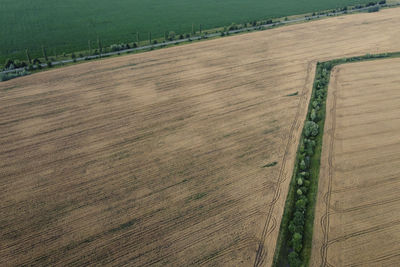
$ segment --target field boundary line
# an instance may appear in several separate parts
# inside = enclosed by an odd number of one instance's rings
[[[320,248],[321,266],[332,266],[327,260],[329,241],[329,217],[331,208],[330,203],[332,188],[334,157],[332,153],[334,146],[334,139],[336,123],[336,105],[337,91],[332,91],[333,103],[329,110],[326,104],[328,93],[329,82],[331,78],[338,74],[340,70],[336,66],[348,63],[360,62],[379,59],[396,58],[400,57],[400,52],[389,52],[391,53],[373,54],[368,54],[361,56],[335,59],[317,63],[313,87],[307,111],[307,117],[300,140],[296,156],[296,161],[293,171],[292,181],[291,181],[282,220],[274,258],[273,266],[283,266],[288,264],[288,262],[295,266],[299,264],[308,266],[311,255],[314,220],[318,191],[318,182],[320,169],[321,155],[324,133],[328,134],[326,138],[329,138],[328,171],[328,188],[322,199],[325,205],[324,212],[320,219],[321,230],[323,235],[323,240]],[[312,113],[318,105],[321,107],[317,112],[319,119],[317,122],[317,133],[311,136],[306,127],[315,122],[315,114],[313,118]],[[301,246],[294,247],[292,241],[294,233],[298,233],[300,230]],[[295,212],[299,213],[303,213],[304,219],[303,224],[293,220]],[[328,112],[332,118],[330,128],[325,124],[326,112]],[[306,201],[305,208],[302,212],[296,203],[301,200]],[[304,160],[310,148],[311,154],[309,161],[309,166],[304,165]],[[315,146],[307,147],[310,142],[310,140],[314,142]],[[337,88],[337,79],[334,79],[335,85]],[[307,181],[308,185],[303,185],[303,181]],[[305,191],[306,195],[306,200],[303,195]],[[292,224],[292,230],[288,227]]]
[[[400,1],[399,3],[385,4],[378,4],[371,6],[340,11],[332,12],[325,14],[304,17],[300,18],[281,21],[264,24],[257,26],[245,27],[241,29],[224,31],[222,33],[226,36],[243,32],[270,29],[276,26],[286,25],[295,23],[311,21],[317,19],[331,17],[345,14],[349,14],[367,11],[371,8],[377,7],[380,8],[392,8],[400,6]],[[163,48],[172,45],[188,42],[201,40],[216,37],[221,35],[221,33],[213,33],[200,36],[194,36],[189,38],[185,38],[177,40],[169,41],[163,43],[151,44],[134,48],[125,49],[118,51],[104,53],[82,57],[78,57],[74,59],[69,59],[50,62],[52,66],[56,66],[90,60],[95,59],[100,59],[104,57],[108,57],[126,53],[128,53],[145,50],[151,50],[155,48]],[[17,73],[27,69],[23,67],[21,68],[17,68],[10,70],[4,70],[0,71],[0,74]],[[38,65],[33,65],[34,70],[47,67],[47,63],[41,63]]]
[[[285,147],[282,163],[279,171],[278,178],[276,184],[276,188],[272,202],[268,204],[269,206],[267,216],[260,239],[258,246],[254,263],[254,267],[260,266],[264,263],[265,259],[268,254],[268,248],[264,247],[265,241],[267,237],[276,227],[276,223],[274,224],[272,229],[268,230],[275,204],[277,203],[280,197],[281,193],[281,185],[287,178],[287,173],[285,173],[286,168],[286,164],[290,151],[291,143],[297,141],[294,136],[296,129],[300,127],[300,118],[303,107],[307,102],[307,90],[309,85],[312,81],[312,77],[311,75],[315,64],[314,60],[307,63],[307,72],[305,81],[304,85],[302,89],[301,96],[298,104],[296,108],[296,113],[295,118],[292,123],[289,133],[288,140]],[[272,219],[276,222],[276,218]]]

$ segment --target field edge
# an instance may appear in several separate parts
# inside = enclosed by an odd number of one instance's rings
[[[314,216],[318,190],[318,184],[321,154],[323,141],[326,107],[327,92],[331,73],[335,66],[348,63],[353,63],[371,60],[394,58],[400,57],[400,52],[389,52],[391,53],[373,54],[368,54],[361,56],[335,59],[317,63],[315,76],[310,100],[307,111],[307,116],[304,125],[308,121],[316,122],[318,126],[318,133],[314,136],[306,135],[306,127],[304,126],[299,142],[291,181],[289,187],[282,218],[273,260],[273,266],[287,266],[288,262],[292,266],[308,266],[311,256]],[[294,220],[296,211],[302,213],[303,223],[294,223],[299,219]],[[304,144],[306,140],[311,140],[315,142],[315,146],[309,146],[310,153],[306,152],[308,146]],[[299,200],[304,200],[303,193],[307,194],[305,207],[300,207]],[[312,119],[312,114],[318,104],[319,107],[316,118]],[[304,159],[309,155],[309,162],[304,168]],[[299,236],[293,238],[296,233],[300,234],[301,243],[297,241]],[[295,248],[292,244],[298,242]],[[300,184],[299,179],[305,182]]]

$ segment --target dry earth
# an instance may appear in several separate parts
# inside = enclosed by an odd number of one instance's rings
[[[400,59],[389,59],[341,65],[334,69],[328,91],[326,123],[321,165],[321,170],[312,255],[312,266],[397,266],[400,261],[400,119]]]
[[[333,18],[140,54],[81,64],[0,83],[0,265],[85,265],[89,264],[174,266],[185,265],[267,266],[271,264],[301,127],[304,120],[317,60],[388,51],[400,50],[400,13],[398,8],[374,13]],[[277,161],[275,167],[264,166]],[[298,96],[286,96],[297,91]]]

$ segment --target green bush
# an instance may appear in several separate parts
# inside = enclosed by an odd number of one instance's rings
[[[19,77],[25,76],[31,73],[29,73],[29,72],[24,69],[25,70],[9,73],[0,73],[0,81],[5,81]]]
[[[302,243],[303,239],[301,234],[297,232],[295,234],[294,232],[291,242],[295,251],[298,253],[301,251],[302,247]]]
[[[297,179],[297,183],[299,186],[303,185],[303,180],[300,178]]]
[[[317,114],[315,109],[312,109],[310,116],[311,121],[317,122]]]
[[[319,131],[318,132],[319,126],[315,122],[311,121],[307,121],[305,124],[304,129],[304,133],[306,137],[313,137],[317,136]]]
[[[173,41],[175,39],[176,35],[177,34],[173,31],[170,31],[168,35],[168,40]]]
[[[375,6],[368,8],[368,10],[369,13],[377,12],[381,9],[380,8],[379,6]]]
[[[302,263],[299,257],[298,253],[297,253],[294,251],[293,251],[288,255],[288,259],[290,266],[291,267],[300,267]]]

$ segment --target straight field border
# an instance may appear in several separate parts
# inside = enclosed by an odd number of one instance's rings
[[[381,59],[396,58],[400,57],[400,51],[380,54],[368,54],[361,56],[335,59],[317,63],[315,76],[310,100],[307,112],[306,122],[314,121],[318,126],[318,133],[314,136],[306,135],[305,127],[303,128],[296,155],[295,165],[287,196],[273,261],[273,266],[302,266],[308,266],[311,255],[314,220],[318,189],[318,182],[326,112],[326,105],[327,93],[331,72],[336,65]],[[330,199],[330,195],[327,193],[324,215],[321,224],[324,235],[323,243],[321,248],[322,266],[329,266],[326,260],[328,237],[329,216],[328,212]],[[306,167],[300,165],[306,156],[304,142],[306,139],[315,141],[315,147],[312,147],[312,155],[309,155],[309,162]],[[300,209],[296,203],[300,198],[303,193],[307,199],[305,208]],[[294,235],[291,232],[300,233],[301,238],[300,243],[294,248],[292,240]],[[299,212],[303,214],[303,223],[296,221],[298,225],[293,226],[295,212],[298,218]],[[312,113],[318,105],[317,116],[318,119],[312,119]],[[331,175],[329,175],[328,187],[331,187]],[[306,181],[306,184],[299,184],[299,179]],[[292,232],[289,229],[291,224]]]

